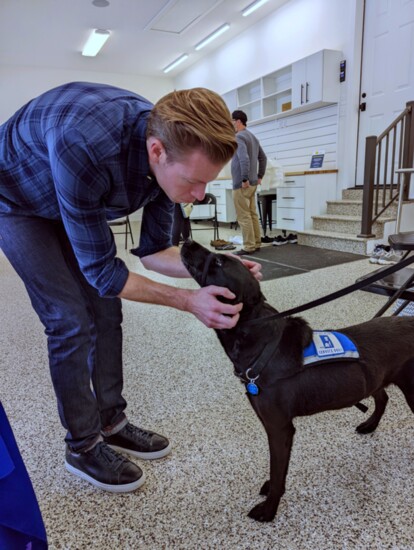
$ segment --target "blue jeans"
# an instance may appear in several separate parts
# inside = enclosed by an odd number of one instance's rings
[[[103,429],[109,429],[125,420],[126,401],[122,397],[123,382],[122,367],[122,308],[120,298],[100,298],[97,291],[86,281],[80,270],[63,226],[61,222],[39,218],[13,215],[0,217],[0,247],[26,286],[32,305],[44,326],[48,341],[49,364],[61,422],[67,432],[65,440],[74,451],[86,450],[98,440]]]

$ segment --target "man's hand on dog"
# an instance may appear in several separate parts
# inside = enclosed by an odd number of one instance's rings
[[[211,285],[195,291],[190,294],[190,298],[185,309],[193,314],[205,325],[209,328],[220,329],[229,329],[234,327],[237,323],[240,317],[239,313],[244,305],[241,303],[235,305],[222,302],[216,297],[222,297],[230,300],[234,300],[235,296],[231,291],[226,288]]]
[[[210,285],[195,291],[185,309],[193,314],[204,324],[209,328],[220,329],[230,329],[236,326],[240,316],[239,313],[243,307],[242,303],[232,305],[219,300],[218,297],[222,297],[230,300],[234,300],[235,296],[229,289],[222,287]],[[233,257],[237,258],[244,265],[259,282],[262,279],[261,264],[229,254]]]
[[[262,266],[262,265],[256,262],[242,258],[233,254],[228,254],[242,262],[249,270],[256,280],[260,282],[262,280],[263,276],[261,272]]]

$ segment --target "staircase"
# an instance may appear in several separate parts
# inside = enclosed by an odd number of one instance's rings
[[[298,244],[365,255],[369,255],[377,243],[387,243],[387,236],[394,233],[397,209],[397,205],[391,205],[387,210],[386,216],[378,218],[372,228],[375,238],[367,238],[357,237],[361,229],[362,207],[362,187],[342,190],[342,200],[328,201],[326,214],[313,217],[313,228],[302,232],[298,233]]]
[[[383,243],[387,244],[389,235],[399,231],[410,231],[414,230],[413,201],[409,201],[410,180],[414,158],[414,101],[408,101],[405,108],[380,136],[366,136],[364,167],[364,187],[342,190],[342,200],[328,202],[326,215],[313,216],[313,229],[304,231],[298,235],[298,242],[302,244],[322,248],[370,255],[376,244]],[[412,202],[407,210],[410,222],[405,229],[400,228],[402,209],[407,202]],[[401,210],[397,217],[398,201],[400,201]]]

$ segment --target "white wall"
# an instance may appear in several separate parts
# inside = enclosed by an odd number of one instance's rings
[[[154,102],[173,89],[173,80],[170,79],[121,74],[52,69],[42,69],[30,67],[17,67],[0,65],[0,124],[6,120],[19,108],[28,101],[45,91],[61,84],[73,81],[84,81],[110,84],[130,90],[141,95]]]
[[[179,75],[174,79],[141,77],[134,75],[112,74],[23,67],[0,66],[0,124],[29,99],[50,88],[65,82],[80,80],[107,83],[130,89],[154,101],[173,89],[203,86],[211,88],[220,93],[224,93],[256,78],[264,75],[324,48],[340,50],[347,62],[347,81],[341,85],[339,117],[338,151],[339,189],[354,185],[359,95],[360,48],[362,29],[362,0],[291,0],[280,8],[208,56]]]
[[[339,188],[354,186],[359,93],[359,75],[362,28],[362,0],[292,0],[237,37],[179,75],[175,80],[175,88],[186,88],[196,86],[203,86],[211,88],[221,94],[323,49],[332,49],[342,51],[347,63],[347,80],[341,86],[341,94],[339,116],[339,145],[338,150]]]

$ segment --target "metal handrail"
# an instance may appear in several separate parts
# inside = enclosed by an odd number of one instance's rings
[[[414,123],[413,119],[414,101],[409,101],[402,113],[378,136],[370,136],[366,138],[364,175],[361,232],[357,237],[375,238],[372,228],[375,221],[398,199],[401,203],[408,198],[409,184],[411,173],[400,171],[404,169],[409,169],[413,166],[414,148]],[[393,170],[396,163],[400,170]],[[380,190],[383,191],[380,204]],[[394,182],[395,172],[398,180]],[[387,201],[387,192],[389,196]]]

